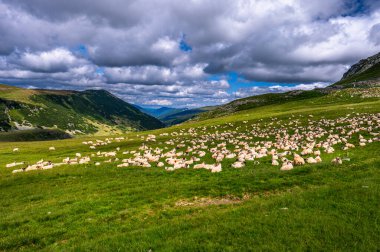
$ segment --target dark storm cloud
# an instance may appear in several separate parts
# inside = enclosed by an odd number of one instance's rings
[[[163,0],[159,1],[137,0],[132,1],[116,0],[105,1],[75,0],[58,1],[44,0],[0,0],[0,12],[2,16],[0,23],[0,81],[19,85],[55,88],[66,87],[76,89],[105,88],[132,102],[186,106],[205,105],[226,102],[234,97],[226,80],[229,72],[237,73],[245,82],[260,81],[286,83],[297,83],[299,88],[311,88],[313,83],[328,83],[338,80],[350,64],[380,51],[379,29],[380,19],[380,1],[336,0],[314,0],[310,1],[292,0],[205,0],[177,1]],[[257,92],[274,92],[280,89],[276,88],[238,90],[240,96]],[[211,80],[212,75],[220,76],[218,81]],[[85,48],[85,53],[78,51],[78,47]]]

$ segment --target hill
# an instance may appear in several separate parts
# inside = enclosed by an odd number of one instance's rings
[[[217,106],[213,109],[207,112],[201,113],[192,120],[204,120],[217,117],[224,116],[240,111],[254,108],[276,104],[281,104],[287,102],[302,100],[323,96],[327,94],[329,90],[321,89],[315,89],[317,90],[305,91],[300,90],[296,91],[292,91],[284,93],[271,93],[238,99],[224,105]]]
[[[325,88],[316,89],[308,91],[299,90],[282,93],[272,93],[248,97],[235,100],[227,104],[216,106],[213,110],[200,114],[193,119],[196,120],[203,120],[228,115],[240,111],[264,106],[302,100],[306,100],[312,98],[324,96],[343,88],[363,88],[380,87],[380,53],[362,60],[352,66],[343,76],[341,80]]]
[[[361,60],[357,63],[351,66],[349,70],[344,74],[341,80],[333,84],[333,86],[350,87],[369,87],[380,86],[380,53],[372,56],[365,59]]]
[[[32,90],[19,88],[5,85],[0,85],[0,119],[1,117],[0,129],[3,131],[33,129],[40,128],[59,129],[67,132],[71,134],[105,133],[153,129],[159,128],[165,125],[155,118],[140,111],[133,106],[104,90],[69,91],[51,90]]]

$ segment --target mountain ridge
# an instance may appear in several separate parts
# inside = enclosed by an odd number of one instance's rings
[[[164,127],[163,123],[157,119],[140,111],[132,105],[122,100],[106,90],[96,90],[92,89],[83,91],[61,90],[31,89],[26,89],[5,85],[0,85],[0,118],[2,119],[0,127],[1,131],[43,128],[50,129],[59,129],[71,134],[89,134],[113,132],[111,133],[130,131],[156,129]]]
[[[376,65],[380,63],[380,52],[376,54],[365,59],[363,59],[353,65],[344,73],[342,79],[341,77],[341,81],[347,79],[352,76],[360,74],[366,71]]]

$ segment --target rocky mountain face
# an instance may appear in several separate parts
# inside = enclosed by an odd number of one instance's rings
[[[376,53],[378,54],[372,56],[365,59],[360,60],[359,62],[351,66],[349,70],[345,73],[344,74],[341,80],[345,80],[355,75],[358,75],[365,72],[366,71],[378,64],[380,64],[380,53]]]

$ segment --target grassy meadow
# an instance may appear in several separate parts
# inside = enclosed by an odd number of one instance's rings
[[[380,142],[369,143],[365,146],[344,151],[339,147],[334,154],[322,154],[323,163],[296,166],[292,171],[280,171],[279,166],[272,166],[270,157],[264,157],[258,162],[249,161],[244,168],[236,169],[231,167],[232,160],[223,160],[221,173],[212,173],[207,170],[181,169],[170,172],[160,167],[143,168],[139,167],[116,167],[116,163],[104,163],[95,167],[96,156],[91,164],[60,166],[53,169],[12,174],[12,168],[5,168],[6,164],[16,161],[35,162],[41,159],[55,161],[80,153],[84,155],[99,151],[110,151],[120,146],[121,151],[136,150],[142,143],[141,137],[150,134],[157,134],[157,141],[148,145],[164,148],[172,136],[159,135],[163,133],[180,132],[191,128],[202,129],[206,134],[216,130],[212,127],[234,123],[230,130],[243,130],[246,123],[266,123],[274,119],[288,122],[298,115],[305,124],[312,117],[314,121],[323,118],[333,119],[349,114],[380,113],[380,100],[376,98],[363,98],[343,92],[335,96],[327,96],[266,106],[240,111],[231,115],[199,121],[194,121],[159,130],[124,134],[125,140],[109,144],[92,150],[81,142],[108,137],[86,136],[63,140],[36,142],[0,142],[0,251],[232,251],[380,251]],[[331,164],[331,159],[338,156],[346,159],[342,165]],[[212,162],[211,155],[206,155],[202,161]],[[187,134],[176,138],[190,139]],[[13,152],[13,148],[19,148],[20,152]],[[47,150],[52,146],[56,147],[54,151]],[[117,157],[123,158],[120,152]]]

